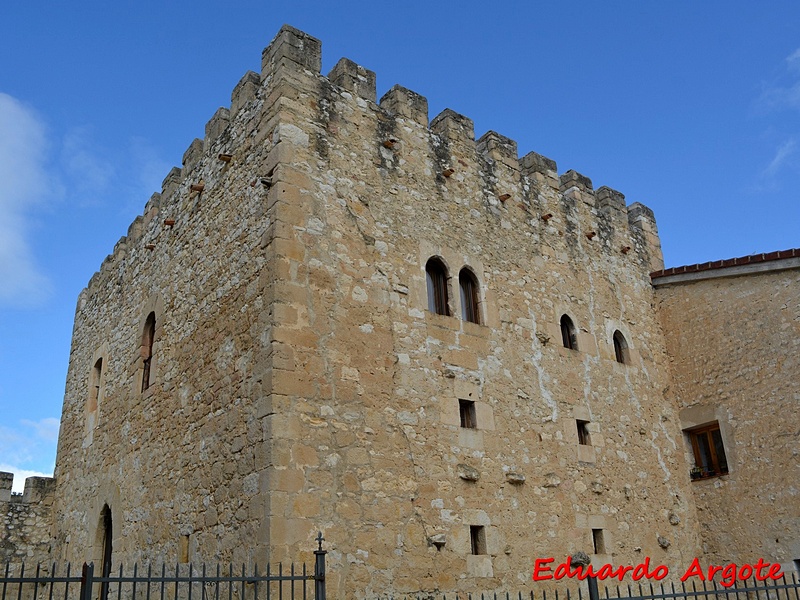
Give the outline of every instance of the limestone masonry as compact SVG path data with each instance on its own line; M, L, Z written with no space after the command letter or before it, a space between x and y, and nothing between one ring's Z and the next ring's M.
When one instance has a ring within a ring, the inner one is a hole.
M10 497L10 480L0 479L0 505L5 519L0 560L56 562L126 563L309 561L320 530L328 547L329 593L341 598L413 591L528 590L535 558L587 552L595 564L636 564L646 557L680 574L696 555L704 561L780 561L788 570L800 556L799 464L800 250L665 272L653 211L573 171L558 174L555 162L532 152L519 159L516 142L490 130L476 141L471 119L447 109L430 121L425 97L396 85L376 103L375 74L344 58L322 77L320 41L286 25L263 53L261 73L247 72L233 91L230 108L219 109L168 176L78 298L54 480L31 480L23 498Z

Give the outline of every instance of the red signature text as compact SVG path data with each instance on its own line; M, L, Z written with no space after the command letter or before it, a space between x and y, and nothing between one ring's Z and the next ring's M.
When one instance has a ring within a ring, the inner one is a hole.
M615 567L610 564L604 564L598 567L571 564L571 560L569 556L552 568L555 558L536 558L532 577L534 581L569 578L584 580L590 576L599 580L614 579L622 581L628 573L633 581L639 581L643 579L661 581L669 574L669 568L665 565L651 565L650 558L646 557L642 562L635 565L619 565ZM718 575L720 584L724 587L731 587L738 581L743 581L754 576L758 581L777 580L783 576L779 563L768 563L761 558L754 564L742 564L730 563L722 566L710 565L705 571L701 566L698 558L694 558L691 564L679 579L684 582L694 577L701 581L713 581Z

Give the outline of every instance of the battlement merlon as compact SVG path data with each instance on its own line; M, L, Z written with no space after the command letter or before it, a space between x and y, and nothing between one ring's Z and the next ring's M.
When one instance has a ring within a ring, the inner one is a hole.
M375 72L365 68L346 58L342 58L338 62L328 74L328 78L333 84L338 86L369 102L376 103L376 76Z
M36 504L44 502L48 503L52 501L55 485L55 479L51 477L37 477L26 477L21 502L28 504ZM12 498L12 492L14 476L11 472L0 472L0 502L10 502Z
M0 502L9 502L11 498L14 477L13 473L5 472L0 472Z
M396 84L375 104L375 73L346 58L341 59L326 77L321 74L321 41L289 25L284 25L262 53L262 73L247 71L232 91L230 108L219 108L206 125L204 138L192 141L183 156L182 168L174 167L163 180L161 193L155 193L146 204L143 214L135 219L128 230L127 239L120 240L114 252L88 284L88 290L98 279L99 273L115 265L116 259L135 249L164 203L171 203L191 170L205 161L215 143L227 130L235 117L260 97L259 90L272 88L277 72L303 74L299 79L292 75L287 82L289 86L297 85L308 76L324 80L352 94L355 102L373 106L391 117L406 119L431 131L435 144L437 138L457 154L473 148L480 155L510 170L550 188L558 194L579 198L601 217L628 223L632 236L642 242L636 244L637 249L646 249L653 270L657 270L662 261L660 243L652 211L637 203L625 208L623 194L606 187L594 190L590 179L571 169L559 177L556 162L533 151L518 159L516 141L489 130L476 142L473 120L450 109L445 109L428 123L428 103L425 97ZM276 87L273 92L278 94L287 88ZM264 96L263 100L269 104L270 97Z
M319 75L321 69L321 41L289 25L283 25L279 32L262 53L262 79L267 79L283 61L290 61Z
M394 85L380 100L380 107L385 110L390 114L394 116L410 120L424 127L428 127L428 105L427 98L400 85Z
M52 497L55 489L55 479L51 477L26 477L23 495L23 503L39 503L52 501Z
M636 202L628 206L627 213L629 225L632 232L639 232L639 235L647 250L649 256L650 266L654 272L663 269L664 264L663 260L663 256L654 213L650 208L640 203Z
M518 149L516 141L513 140L494 131L488 130L477 142L477 147L479 152L485 156L497 162L502 163L513 170L520 170L520 162L518 158Z

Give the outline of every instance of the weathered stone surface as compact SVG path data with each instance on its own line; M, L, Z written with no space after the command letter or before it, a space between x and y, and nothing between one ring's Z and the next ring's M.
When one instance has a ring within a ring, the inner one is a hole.
M800 270L789 260L755 264L751 272L722 278L734 268L700 272L683 281L656 287L656 298L670 357L671 384L666 397L679 407L679 425L684 431L713 422L718 423L730 472L726 475L693 481L692 490L700 519L700 532L708 561L754 562L764 555L792 569L792 561L800 555L800 541L792 532L800 531L800 498L795 483L800 477L800 299ZM690 462L693 454L688 434L683 433L678 441Z
M114 562L171 562L185 550L189 561L271 562L311 559L319 529L328 541L331 597L365 597L403 592L515 588L530 577L533 558L584 553L601 536L607 560L629 565L648 555L679 573L714 535L695 507L717 507L715 499L695 499L679 409L695 391L686 377L703 380L683 339L681 293L654 291L649 274L663 264L653 212L638 203L626 209L623 196L571 170L559 179L554 161L533 153L517 161L515 142L492 132L475 141L473 121L447 109L428 126L426 99L398 86L374 104L374 74L346 60L338 65L331 80L320 75L320 41L286 26L263 54L262 75L248 74L236 89L233 109L216 112L201 146L192 144L183 168L174 170L78 299L54 486L35 506L52 499L52 515L37 512L40 523L52 522L52 560L102 561L103 510L112 514ZM797 318L768 323L787 332L771 372L796 373ZM429 311L426 265L432 257L444 268L444 315ZM460 274L473 279L477 289L472 320L466 318ZM576 349L562 346L561 316L573 321ZM618 330L627 342L624 365L616 360L613 338ZM771 492L789 505L774 530L791 523L791 499L777 489ZM693 361L685 378L675 375L676 362ZM719 348L712 366L722 369L728 346ZM697 303L699 307L721 304L713 294ZM668 547L653 533L669 528ZM796 293L786 297L788 316L795 307ZM780 390L797 401L796 384ZM150 351L148 316L155 319ZM190 190L202 180L202 195Z

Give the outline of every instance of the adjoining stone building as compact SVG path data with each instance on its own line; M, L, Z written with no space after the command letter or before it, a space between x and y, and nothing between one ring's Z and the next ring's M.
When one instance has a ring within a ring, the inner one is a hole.
M785 569L800 569L800 249L671 269L652 274L670 365L670 386L665 398L678 406L681 426L696 452L707 443L710 471L727 473L722 477L700 478L692 484L705 557L718 563L747 560L760 555L783 564ZM721 454L706 440L715 440L723 449Z
M286 26L263 53L261 74L248 72L234 89L230 109L220 108L165 181L78 299L53 487L47 560L102 561L110 543L113 563L174 561L278 562L309 558L316 532L323 530L329 550L330 590L338 596L425 590L521 589L529 586L534 558L588 552L595 563L636 564L645 558L679 572L696 556L745 561L761 556L789 563L799 557L797 476L798 250L763 264L782 264L782 271L689 283L668 278L652 211L571 170L559 176L554 161L532 152L519 159L515 142L490 130L476 141L471 120L448 109L429 122L426 98L396 85L376 103L375 74L345 58L322 77L319 40ZM727 475L695 463L692 444L717 421L727 457ZM741 508L741 498L760 502L762 486L769 503Z

